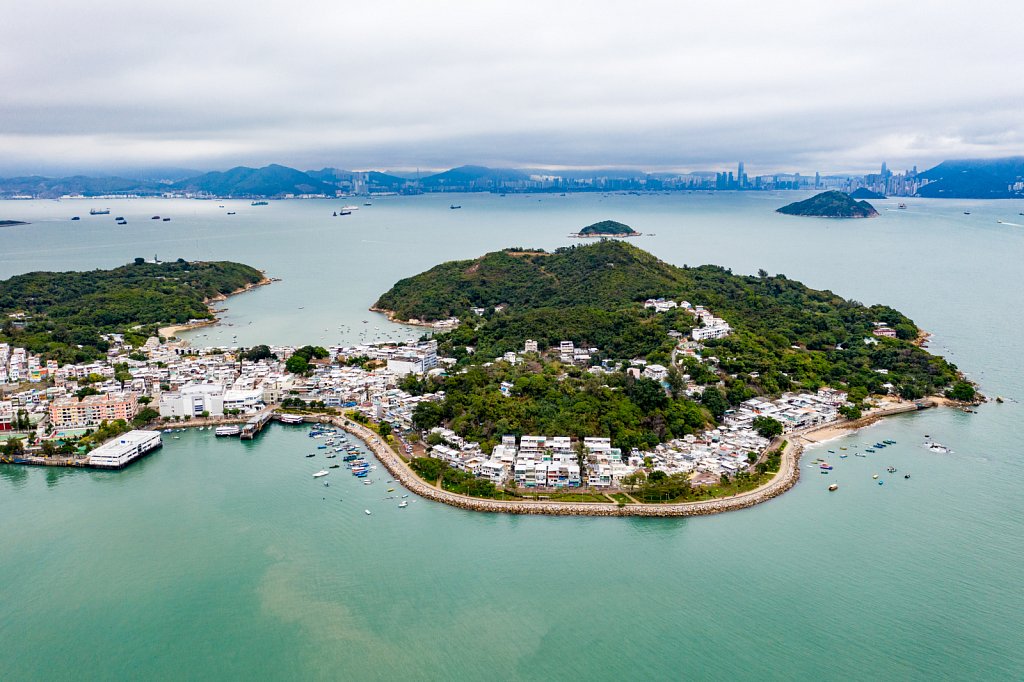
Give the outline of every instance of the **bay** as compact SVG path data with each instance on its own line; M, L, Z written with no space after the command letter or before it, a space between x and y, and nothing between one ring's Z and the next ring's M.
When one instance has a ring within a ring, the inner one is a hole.
M414 333L365 310L392 283L444 260L473 257L504 246L556 247L578 243L565 235L599 219L617 219L647 234L633 242L674 264L716 263L746 274L762 268L868 303L892 304L935 335L931 345L1008 403L983 405L975 415L941 409L895 418L808 451L836 465L828 480L810 468L792 492L756 508L712 517L676 520L511 517L470 513L411 497L409 509L386 499L386 477L369 487L334 469L327 488L310 478L317 465L301 428L274 427L252 444L214 438L210 432L185 432L143 462L116 473L0 467L1 636L8 645L0 664L3 679L441 678L1020 679L1024 672L1019 633L1024 630L1024 473L1020 451L1024 315L1018 284L1024 250L1023 203L914 200L878 200L879 218L848 222L780 216L773 209L803 194L721 194L385 197L345 218L330 216L342 201L286 201L259 208L231 201L123 200L0 202L0 218L30 220L31 225L0 228L0 278L31 270L112 267L138 257L241 260L283 280L227 301L222 325L191 333L196 343L333 343ZM858 448L886 437L899 444L867 458L835 459L826 449ZM953 448L952 455L935 455L921 447L926 433ZM88 208L108 206L112 215L88 217Z

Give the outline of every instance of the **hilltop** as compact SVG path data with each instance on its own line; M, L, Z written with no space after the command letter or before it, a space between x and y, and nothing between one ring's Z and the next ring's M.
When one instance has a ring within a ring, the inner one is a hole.
M440 338L457 357L461 346L473 347L477 359L495 358L510 350L519 350L526 339L538 340L542 348L568 339L582 347L594 346L613 358L654 357L663 360L674 346L669 329L687 331L694 326L694 318L681 310L654 315L641 306L646 298L663 297L707 306L736 330L727 338L708 342L723 371L735 376L755 394L838 383L863 386L871 392L881 391L883 383L890 382L908 398L938 391L956 379L956 367L912 344L920 332L911 319L886 305L867 306L826 291L815 290L781 275L742 276L715 265L677 268L626 242L607 240L586 245L562 248L552 253L514 249L489 253L477 259L445 263L399 282L378 300L375 308L393 311L399 319L438 320L454 315L469 323ZM883 322L897 331L898 339L874 339L875 322ZM469 308L485 308L483 319L474 315Z
M871 204L865 201L857 201L847 194L839 191L825 191L805 200L792 203L777 209L777 212L788 215L835 218L865 218L877 216L877 212Z
M849 196L854 199L860 200L869 199L883 199L887 198L885 194L871 190L865 187L860 187L852 192Z
M587 226L581 229L577 236L584 237L597 237L606 236L619 237L634 236L640 234L629 226L617 221L609 220L604 220Z
M178 191L201 192L224 197L255 197L278 196L288 194L323 194L334 196L336 188L297 170L276 164L257 169L239 166L224 172L217 171L208 173L176 183L170 188Z
M187 322L193 319L209 319L213 317L207 305L208 301L266 281L260 270L234 262L197 262L145 263L138 259L136 263L112 269L81 272L36 272L18 275L0 283L0 318L6 320L0 332L0 339L65 362L87 361L104 355L108 345L101 335L112 333L126 334L142 341L162 324Z

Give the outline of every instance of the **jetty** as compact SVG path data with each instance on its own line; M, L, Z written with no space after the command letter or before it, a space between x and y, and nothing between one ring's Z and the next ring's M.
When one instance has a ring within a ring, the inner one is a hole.
M240 435L241 440L251 440L255 438L272 419L273 415L272 411L268 409L261 412L247 420L243 426Z

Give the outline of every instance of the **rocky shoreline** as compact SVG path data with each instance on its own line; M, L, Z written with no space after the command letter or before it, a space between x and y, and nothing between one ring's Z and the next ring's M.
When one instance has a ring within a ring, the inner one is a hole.
M264 275L259 281L245 285L227 294L220 294L204 299L204 303L208 308L213 318L185 324L171 325L159 328L158 335L165 338L173 338L179 333L217 324L220 320L216 315L217 310L213 308L212 303L224 301L231 297L280 280L276 278L268 277Z

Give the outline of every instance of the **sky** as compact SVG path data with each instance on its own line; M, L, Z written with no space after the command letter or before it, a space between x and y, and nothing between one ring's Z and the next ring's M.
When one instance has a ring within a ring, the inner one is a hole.
M747 172L847 172L932 165L946 159L1024 154L1023 2L981 0L937 2L672 2L622 1L410 2L399 0L257 3L180 0L173 2L34 0L4 12L0 27L0 174L158 167L210 169L277 163L303 168L437 169L466 164L539 168L610 167L681 171L726 168L745 160Z

